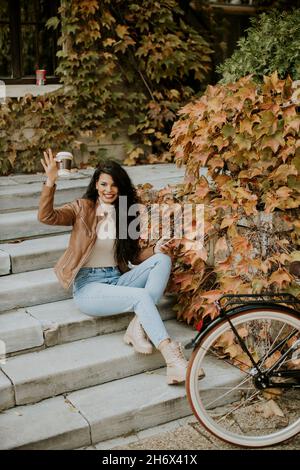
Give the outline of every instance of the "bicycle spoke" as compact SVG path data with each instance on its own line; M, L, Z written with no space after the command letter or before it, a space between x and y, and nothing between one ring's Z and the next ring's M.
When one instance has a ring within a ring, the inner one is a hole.
M247 382L250 378L251 377L247 377L246 379L239 384L232 388L227 392L222 395L213 401L208 403L208 404L205 406L210 407L217 401L222 400L220 399L224 398L234 391L238 389L243 390L249 390L247 389L241 389L240 386Z
M221 418L218 422L219 423L223 420L228 416L231 414L232 414L243 406L244 406L247 401L251 400L261 392L259 391L257 391L251 395L248 399L237 406Z
M209 351L205 350L206 352L210 352L220 360L221 360L225 363L235 368L241 372L248 375L249 377L253 377L251 373L244 370L243 370L235 364L234 364L227 359L225 358L220 358L220 357L217 353L217 352L212 349ZM237 362L243 366L249 367L248 364L244 363L241 361L237 360Z
M282 332L286 326L287 325L283 325L280 331L277 335L273 342L269 348L266 352L265 356L263 357L265 358L262 358L261 363L262 365L268 356L270 352L274 347L274 346L276 343L276 342L280 336Z

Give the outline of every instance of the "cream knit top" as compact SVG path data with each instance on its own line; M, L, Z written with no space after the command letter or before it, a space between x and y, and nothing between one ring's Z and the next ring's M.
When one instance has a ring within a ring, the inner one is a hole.
M101 201L101 202L97 210L97 215L106 214L106 216L99 223L96 230L97 232L97 238L94 246L90 254L83 267L102 267L117 266L117 263L114 257L114 244L116 237L116 216L114 204L106 204Z

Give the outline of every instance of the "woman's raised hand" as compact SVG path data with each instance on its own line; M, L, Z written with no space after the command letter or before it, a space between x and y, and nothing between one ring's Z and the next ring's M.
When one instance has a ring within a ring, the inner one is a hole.
M55 183L58 176L58 170L56 164L56 162L53 156L52 151L51 149L47 149L49 150L43 152L44 156L44 159L41 159L41 162L44 169L47 177L47 182L45 183L49 186L53 186Z

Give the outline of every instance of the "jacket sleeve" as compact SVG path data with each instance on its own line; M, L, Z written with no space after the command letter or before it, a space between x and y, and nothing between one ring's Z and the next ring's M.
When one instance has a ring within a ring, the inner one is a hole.
M38 216L38 220L43 223L50 225L61 225L65 226L74 224L76 217L76 205L74 202L66 204L61 207L54 209L53 204L54 200L54 196L56 185L49 187L44 183L40 199L39 205Z

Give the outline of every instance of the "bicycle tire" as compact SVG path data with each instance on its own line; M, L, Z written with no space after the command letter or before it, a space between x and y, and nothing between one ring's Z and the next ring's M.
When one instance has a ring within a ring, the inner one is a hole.
M259 390L254 386L253 369L245 360L244 355L241 365L234 355L228 359L228 352L221 348L224 357L220 360L220 353L216 354L222 340L224 344L224 333L232 331L226 318L206 333L192 354L188 367L186 385L188 399L194 414L200 423L212 434L227 442L244 447L256 448L270 446L288 439L300 432L300 389L282 390L276 399L274 389L264 390ZM266 334L265 342L269 341L272 333L274 343L283 337L283 332L295 328L297 332L296 339L300 338L300 318L298 313L288 313L278 308L263 308L257 309L251 309L233 314L230 318L233 324L240 330L247 325L249 329L245 341L253 341L254 331L259 329L264 323L271 326ZM204 369L206 377L199 382L198 375L200 367ZM284 367L291 367L293 359L287 357L284 363ZM261 333L257 339L260 350L264 349ZM275 416L266 417L275 406ZM252 388L256 395L247 395ZM268 362L264 361L263 366L266 370ZM256 346L251 343L251 347L255 351ZM233 338L233 347L237 340ZM266 398L271 391L271 398ZM281 410L284 416L279 416ZM224 387L228 387L223 394ZM216 398L218 393L221 398ZM264 357L265 352L260 355ZM232 394L230 398L230 387ZM279 353L283 352L283 347ZM246 335L246 329L243 334Z

